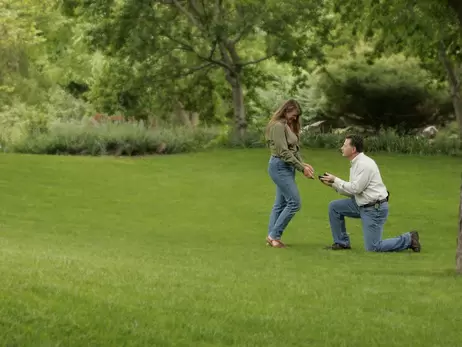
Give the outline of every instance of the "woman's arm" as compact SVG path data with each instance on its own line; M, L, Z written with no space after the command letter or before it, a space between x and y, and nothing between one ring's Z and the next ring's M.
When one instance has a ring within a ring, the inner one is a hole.
M272 141L277 153L282 160L294 166L298 171L303 172L304 170L304 166L301 160L298 159L288 148L286 137L285 129L285 125L281 123L277 122L273 126L270 132L270 141Z
M295 156L298 160L299 161L302 163L303 163L303 160L301 155L299 151L295 153Z

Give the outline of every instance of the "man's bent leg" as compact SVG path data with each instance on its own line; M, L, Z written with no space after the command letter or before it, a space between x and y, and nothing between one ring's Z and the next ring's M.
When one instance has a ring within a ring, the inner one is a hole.
M334 243L343 246L350 246L350 240L348 235L346 231L345 221L345 217L360 218L360 212L358 207L356 203L353 198L348 198L346 199L342 199L331 201L328 208L329 218L330 225Z
M366 251L385 252L401 251L409 248L411 244L411 233L406 233L396 237L382 240L383 228L388 216L388 204L384 203L376 208L374 206L365 208L360 208L363 228L364 244Z

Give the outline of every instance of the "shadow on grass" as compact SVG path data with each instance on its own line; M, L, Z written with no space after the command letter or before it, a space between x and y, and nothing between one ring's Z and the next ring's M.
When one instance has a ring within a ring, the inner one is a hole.
M410 268L408 269L379 269L375 270L371 269L357 269L353 270L354 273L359 275L378 276L397 276L416 277L445 278L449 279L450 278L456 279L462 282L462 276L456 273L455 269L450 269L448 268L439 270L429 269L430 270Z

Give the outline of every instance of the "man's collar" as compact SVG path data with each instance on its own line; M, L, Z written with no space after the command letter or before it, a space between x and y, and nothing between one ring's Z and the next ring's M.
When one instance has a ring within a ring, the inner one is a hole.
M358 159L358 158L362 157L364 155L361 151L361 153L358 153L358 155L350 161L351 165L353 165L355 161L356 162Z

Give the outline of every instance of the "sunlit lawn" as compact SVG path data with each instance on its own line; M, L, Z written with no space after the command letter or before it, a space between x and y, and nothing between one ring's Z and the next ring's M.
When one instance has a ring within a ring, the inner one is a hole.
M0 346L228 346L387 346L460 346L462 315L462 280L454 275L461 159L375 155L391 194L390 214L385 233L386 238L416 228L421 233L422 253L373 254L364 252L360 221L348 221L353 247L352 251L330 252L322 248L332 242L327 217L327 203L339 196L318 181L297 177L302 198L302 209L287 229L284 239L291 247L287 249L273 249L265 246L266 229L275 189L267 174L267 150L225 150L205 153L133 159L0 155L0 301ZM319 173L330 171L347 179L350 164L336 152L305 150L304 157Z

